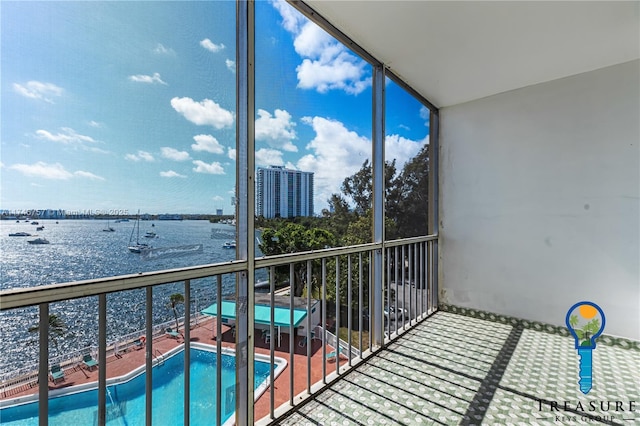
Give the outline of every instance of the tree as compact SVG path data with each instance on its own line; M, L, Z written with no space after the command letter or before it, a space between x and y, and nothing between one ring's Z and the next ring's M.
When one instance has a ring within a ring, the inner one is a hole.
M354 210L359 216L368 211L372 206L373 183L372 176L372 167L367 158L362 165L360 170L353 175L344 179L341 190L345 197L352 200L355 206ZM391 162L385 162L385 193L388 197L394 186L394 177L396 173L395 159Z
M184 296L180 293L175 293L170 296L169 301L170 299L170 303L169 305L173 312L176 324L176 331L178 330L179 326L178 317L177 306L181 304L184 304Z
M318 250L335 246L336 242L335 236L328 230L316 227L308 229L303 225L291 222L287 222L282 224L279 228L264 228L262 235L262 241L259 245L260 250L267 256L280 254L301 252L313 250ZM294 270L294 283L292 283L292 288L295 296L301 296L306 285L306 263L300 263L295 265ZM288 268L280 268L276 271L280 280L288 273Z
M407 162L399 176L394 180L386 201L386 216L394 221L397 227L395 238L405 238L423 235L427 234L428 220L429 169L429 145L425 145L414 158Z
M56 349L58 345L58 339L62 338L66 332L67 327L64 321L58 316L54 314L49 315L48 325L49 339ZM35 333L39 332L40 328L40 323L39 323L28 328L28 333Z

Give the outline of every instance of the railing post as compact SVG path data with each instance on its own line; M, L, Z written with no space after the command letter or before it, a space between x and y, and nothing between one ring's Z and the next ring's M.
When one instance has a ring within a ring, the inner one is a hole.
M373 243L384 243L384 229L385 177L384 138L385 127L384 123L385 81L385 71L383 65L379 64L373 67L373 130L372 134L373 146L372 167L373 191ZM383 318L384 278L384 250L376 249L373 255L373 309L370 308L373 320L373 328L374 344L381 347L384 342L384 322Z
M429 159L428 220L429 226L428 235L439 234L439 139L439 114L431 109L430 118L429 153ZM439 287L438 282L438 239L432 243L431 257L432 268L430 272L432 278L433 294L433 306L436 310L438 306Z
M145 422L146 426L152 426L153 422L152 417L152 400L153 390L152 371L153 349L153 287L146 287L145 329L146 340L145 341L145 405Z
M39 426L48 426L48 360L49 350L48 339L49 317L49 303L41 303L39 306L39 370L38 374L39 396L38 402Z
M190 280L185 280L184 285L185 294L184 295L185 312L184 321L184 393L183 397L184 415L183 421L185 426L190 424L190 377L190 331L191 309L191 289Z
M99 313L98 336L98 420L98 424L102 425L106 423L106 370L107 366L106 361L106 346L107 324L107 295L103 293L98 296Z

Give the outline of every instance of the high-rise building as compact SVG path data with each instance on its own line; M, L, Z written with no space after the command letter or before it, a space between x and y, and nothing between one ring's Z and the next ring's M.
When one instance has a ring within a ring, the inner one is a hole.
M273 218L278 217L287 218L301 216L313 216L314 185L312 172L307 172L289 169L279 166L271 166L257 169L256 189L257 199L256 207L258 216L262 216L266 218Z

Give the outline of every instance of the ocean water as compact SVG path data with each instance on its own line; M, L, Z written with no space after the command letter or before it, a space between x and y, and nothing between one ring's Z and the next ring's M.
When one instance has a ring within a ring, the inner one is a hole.
M143 272L217 263L235 259L235 250L222 248L223 242L235 239L235 227L223 224L213 224L204 220L166 221L140 221L140 240L156 248L168 248L202 243L202 251L188 255L145 260L144 256L129 252L128 247L135 221L110 223L115 232L102 232L108 226L106 221L88 220L39 220L39 225L46 228L42 231L36 231L36 226L28 222L0 221L0 290L30 287ZM38 323L38 307L0 312L0 375L38 363L37 333L29 333L28 328ZM98 297L90 297L51 304L49 310L65 322L67 328L64 338L49 346L51 357L97 344L98 316ZM107 341L144 328L145 291L141 289L107 295ZM183 293L183 283L176 283L155 287L153 293L153 324L173 319L173 313L169 306L169 295L178 292ZM216 300L216 279L192 280L192 312L203 309ZM9 237L8 234L22 231L32 233L49 240L51 244L33 245L26 242L35 237ZM232 294L236 291L234 276L223 276L223 294ZM154 231L158 238L143 238L147 231ZM184 314L181 305L178 313Z

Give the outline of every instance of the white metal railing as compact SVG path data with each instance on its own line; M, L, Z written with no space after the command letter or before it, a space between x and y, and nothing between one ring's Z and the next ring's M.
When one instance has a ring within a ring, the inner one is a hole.
M294 292L297 282L307 289L301 298L295 299L308 313L302 323L307 330L316 330L315 338L321 335L321 349L312 349L313 339L303 346L295 343L295 331L289 335L289 390L284 386L269 389L269 410L258 423L267 424L311 396L319 386L326 386L362 360L373 355L391 338L403 332L437 309L437 279L434 266L437 260L437 236L427 236L380 243L375 243L254 259L254 269L268 268L270 275L270 335L275 337L274 310L276 269L284 269L292 286L287 303L293 325L294 305ZM190 280L213 277L217 293L215 300L222 301L222 275L246 272L249 262L234 261L228 263L146 273L25 289L0 291L1 310L34 306L40 306L41 318L48 318L48 304L72 299L99 296L98 344L52 360L48 359L47 333L48 321L41 321L40 346L41 355L38 373L23 377L6 378L1 384L6 393L3 398L10 397L11 389L25 390L38 382L47 383L49 361L71 366L81 361L81 357L88 349L101 365L106 365L106 357L116 350L124 349L142 334L149 336L164 332L164 327L174 323L152 324L152 291L154 287L182 281L185 289L185 312L191 312ZM109 293L146 288L146 325L144 329L106 342L106 297ZM146 344L146 424L151 424L152 384L150 371L157 355L151 338ZM98 418L106 419L106 370L98 368ZM381 255L385 261L384 276L375 279L371 259ZM185 411L190 402L189 385L189 351L185 351ZM319 383L312 383L312 359L319 358L323 376ZM312 323L312 294L319 302L321 317L318 323ZM327 371L328 345L337 351L334 371ZM275 392L283 392L290 401L279 407L275 406ZM381 301L378 306L394 307L394 313L375 312L375 298ZM48 388L44 386L38 389L40 402L48 400ZM215 418L221 419L221 396L219 391ZM271 339L268 348L272 360L276 350L275 339ZM190 346L190 327L184 327L185 346ZM217 336L221 335L221 312L216 317ZM40 415L46 418L48 407L46 403L39 405ZM381 294L375 292L374 279L382 280ZM376 341L373 330L382 330L383 341ZM297 387L306 375L306 391ZM349 336L344 340L338 339L341 329ZM236 351L236 362L241 362L242 352ZM306 374L296 371L306 364ZM340 358L340 347L347 356L344 360ZM220 353L222 339L215 339ZM271 371L270 384L276 379ZM217 387L221 387L219 373ZM241 338L236 335L236 345Z

